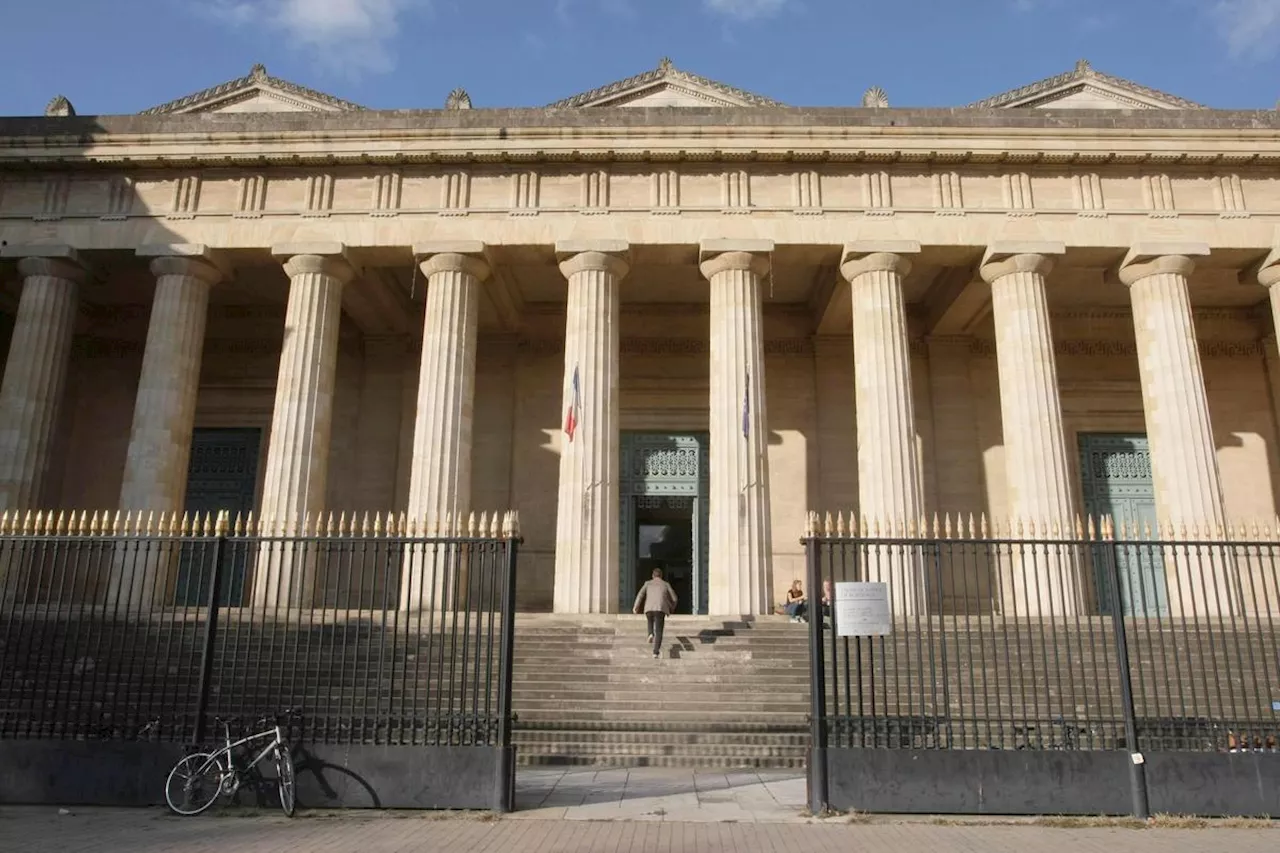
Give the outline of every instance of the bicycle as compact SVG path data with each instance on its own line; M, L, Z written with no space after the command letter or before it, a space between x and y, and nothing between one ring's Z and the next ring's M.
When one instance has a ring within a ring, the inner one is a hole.
M270 755L275 764L281 806L286 816L293 817L296 803L296 781L290 749L280 717L296 715L296 711L291 709L277 716L271 727L233 742L230 730L231 720L215 719L223 727L225 745L212 752L197 752L188 755L178 761L168 775L165 790L167 804L174 813L185 816L196 815L208 809L220 795L232 796L242 786L248 773ZM270 738L266 746L244 767L237 766L235 752L252 743ZM272 720L265 716L259 720L259 725L267 726Z

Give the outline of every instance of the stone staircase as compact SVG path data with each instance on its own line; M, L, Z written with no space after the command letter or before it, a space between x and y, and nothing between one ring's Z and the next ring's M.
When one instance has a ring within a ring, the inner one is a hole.
M706 617L674 616L667 620L662 657L653 659L643 616L569 617L522 615L517 619L513 704L519 760L522 764L753 768L803 768L808 742L808 656L805 626L775 616L731 623Z

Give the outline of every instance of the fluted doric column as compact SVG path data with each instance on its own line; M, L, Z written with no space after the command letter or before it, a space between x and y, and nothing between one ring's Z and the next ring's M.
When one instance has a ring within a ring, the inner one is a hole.
M482 242L416 245L413 250L428 281L408 501L408 516L429 532L450 521L459 522L470 509L476 344L480 286L490 273ZM463 582L449 566L441 565L438 554L412 554L402 577L401 608L410 609L447 607L456 595L455 583Z
M68 246L5 246L4 255L20 257L18 268L24 281L0 394L0 510L39 509L51 445L64 394L80 285L87 280L86 268L76 251Z
M153 258L149 267L157 278L125 466L119 509L175 513L183 508L210 291L223 277L223 270L212 261L208 248L201 245L140 247L138 255Z
M979 273L991 286L996 341L1006 478L1011 519L1027 533L1042 537L1074 535L1071 481L1045 282L1057 256L1066 251L1061 243L993 244L986 252ZM1079 606L1079 584L1072 554L1056 552L1013 566L1004 588L1004 613L1031 616L1075 613Z
M619 283L628 271L627 244L621 241L573 242L556 244L561 270L568 280L559 485L556 528L554 607L556 613L606 613L619 611L619 399L618 394L620 322Z
M343 286L355 276L340 244L306 244L277 247L272 253L286 259L283 266L290 279L283 346L276 389L260 513L270 533L284 533L297 529L305 518L318 515L324 509ZM286 604L310 606L313 583L309 569L287 549L265 550L258 563L254 581L254 603L267 605Z
M910 269L909 255L920 251L919 243L899 242L849 244L843 251L841 271L851 286L857 422L857 452L860 516L880 525L883 535L900 535L910 526L913 530L923 517L922 484L918 453L903 282ZM914 613L922 607L923 586L920 581L918 561L895 549L869 561L867 580L889 581L892 607L899 613Z
M769 612L772 594L770 498L768 468L768 422L765 395L761 290L764 277L770 272L772 242L715 240L702 244L700 269L710 285L709 610L712 615L749 615Z
M1280 334L1280 287L1275 286L1280 283L1280 247L1271 250L1258 267L1256 273L1258 282L1267 290L1273 319L1273 334L1270 340L1274 347L1277 338Z
M1119 277L1130 291L1149 444L1151 451L1157 515L1162 525L1207 538L1225 526L1222 488L1188 289L1188 279L1194 267L1194 257L1210 254L1207 244L1147 244L1132 248L1120 266ZM1227 613L1235 610L1233 573L1228 561L1195 560L1196 566L1175 554L1165 556L1173 613Z

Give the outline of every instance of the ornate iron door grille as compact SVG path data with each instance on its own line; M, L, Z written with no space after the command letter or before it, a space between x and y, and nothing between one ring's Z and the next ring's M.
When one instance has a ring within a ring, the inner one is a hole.
M619 595L620 609L628 611L637 589L635 535L636 509L640 500L673 499L692 502L694 573L692 611L699 614L706 612L708 592L707 557L708 533L708 434L664 434L623 432L621 436L620 485L620 548Z

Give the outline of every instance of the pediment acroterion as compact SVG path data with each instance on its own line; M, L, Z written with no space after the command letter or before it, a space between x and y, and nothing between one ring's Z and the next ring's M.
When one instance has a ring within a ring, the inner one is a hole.
M247 76L232 80L143 111L142 115L165 114L219 113L321 112L339 112L364 109L358 105L312 89L269 75L263 65L255 64Z
M1200 104L1114 76L1094 70L1087 61L1081 59L1072 70L968 105L977 108L1124 109L1203 109Z
M780 106L774 100L723 84L676 68L669 59L664 58L655 69L549 104L551 108L574 107L729 107Z

